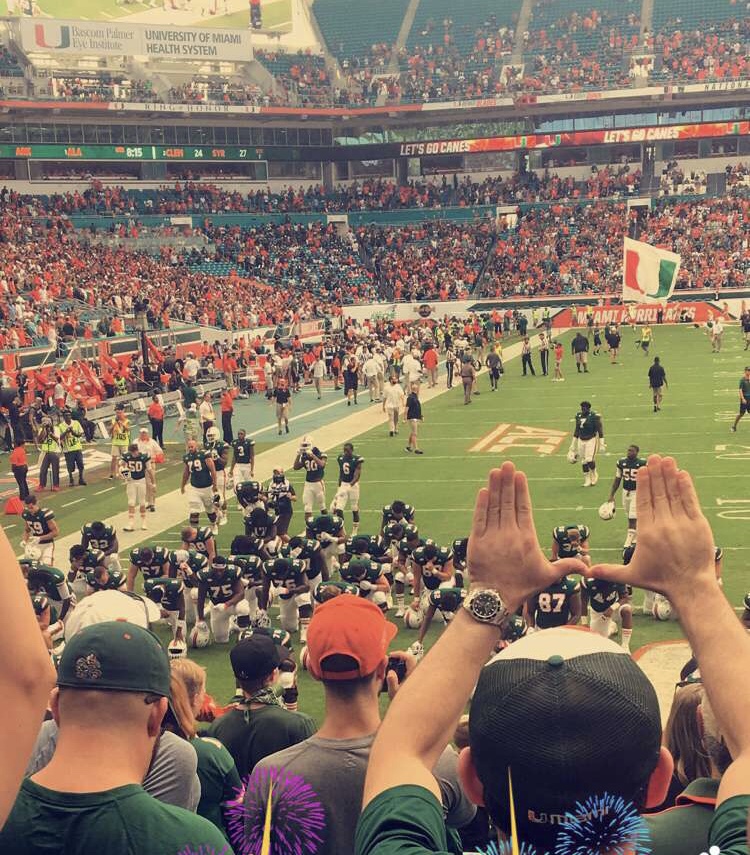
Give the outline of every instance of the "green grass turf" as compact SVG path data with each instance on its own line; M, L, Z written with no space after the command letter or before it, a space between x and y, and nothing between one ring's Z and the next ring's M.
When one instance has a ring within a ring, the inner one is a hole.
M279 31L291 30L292 25L291 10L291 0L271 0L271 2L264 3L262 7L262 30L272 29ZM241 11L203 20L200 25L207 27L214 27L228 29L247 29L249 22L249 13L246 9Z
M565 335L564 384L540 376L522 378L518 359L508 363L499 393L489 393L486 375L479 378L480 393L470 406L462 406L462 391L458 388L426 404L420 442L426 453L419 458L403 451L405 435L390 439L384 426L355 438L355 450L365 458L362 482L362 533L378 531L381 506L399 497L416 506L419 531L443 544L468 533L476 490L485 482L489 468L511 458L529 477L538 535L545 549L551 543L551 528L562 523L581 522L590 526L593 561L618 561L626 529L618 493L616 517L605 523L597 515L598 506L607 499L616 461L633 441L641 446L642 453L675 454L679 464L693 474L717 543L724 548L725 592L737 607L750 584L746 530L750 512L750 497L746 492L747 462L750 457L750 420L745 419L736 435L728 430L737 407L737 384L746 361L735 328L728 333L725 353L712 355L705 335L692 327L657 327L650 356L659 355L666 369L669 385L662 412L654 415L645 376L651 361L634 348L635 334L625 328L620 365L610 365L608 355L590 356L590 374L577 375L569 351L569 335ZM519 448L501 454L473 453L468 449L502 423L570 432L580 400L589 399L603 418L608 450L599 456L600 481L595 488L583 488L580 467L568 464L565 457L569 444L569 432L553 455L540 455L535 449ZM234 685L228 661L228 648L216 645L190 654L208 669L208 688L221 703L232 696ZM677 623L660 623L636 613L632 649L652 642L682 637ZM322 715L322 692L304 672L300 677L300 707L320 722ZM91 516L83 504L59 513L63 535ZM220 528L219 547L225 549L240 527L240 513L233 508L229 525ZM179 538L179 525L152 540L175 549ZM123 509L121 494L107 494L101 515ZM417 635L401 625L394 649L408 647ZM335 488L335 450L331 448L327 495L330 502ZM442 628L433 624L427 639L427 647L437 638ZM297 509L291 532L301 527L302 515ZM178 471L161 479L160 493L170 478L179 479ZM719 500L736 499L748 504L718 505ZM301 493L301 480L295 472L291 478ZM735 519L721 517L734 506ZM642 595L635 593L634 602L639 607Z
M131 16L136 23L142 13L152 11L153 7L143 2L119 3L113 0L49 0L39 0L39 6L43 13L51 17L67 19L99 20L106 21ZM247 29L249 22L249 12L247 8L237 12L225 15L200 17L201 5L206 8L207 4L194 3L195 20L190 22L192 26L215 27L230 29ZM281 25L286 24L291 28L291 0L271 0L263 4L263 28L282 29ZM5 0L0 0L0 5L5 8ZM161 2L156 8L161 9ZM219 1L219 9L223 5Z

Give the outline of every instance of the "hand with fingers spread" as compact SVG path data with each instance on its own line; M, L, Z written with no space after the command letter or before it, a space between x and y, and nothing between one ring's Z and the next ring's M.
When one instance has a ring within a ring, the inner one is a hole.
M629 566L600 564L592 567L586 574L594 577L633 585L662 593L678 606L680 599L692 596L697 581L716 582L714 563L714 541L710 526L702 512L691 477L686 471L679 471L673 458L651 455L646 466L638 470L636 495L638 526L637 547Z
M521 472L517 472L512 462L505 462L500 469L493 469L490 473L487 487L480 490L477 498L468 545L467 564L472 588L490 588L499 592L507 609L513 611L525 602L529 597L545 588L567 573L583 573L587 567L582 561L570 558L552 562L545 556L539 544L532 516L532 509L526 476Z

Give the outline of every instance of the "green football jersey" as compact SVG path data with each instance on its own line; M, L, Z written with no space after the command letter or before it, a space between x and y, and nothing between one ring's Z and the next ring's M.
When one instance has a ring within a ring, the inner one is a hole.
M100 550L106 553L112 548L115 537L115 529L110 525L105 525L100 529L94 529L90 523L85 523L81 530L82 540L82 545L88 549Z
M606 581L598 579L583 579L582 583L587 592L590 606L596 613L602 613L613 607L627 592L626 585Z
M125 584L126 580L124 574L117 569L108 571L108 577L106 581L102 581L97 578L95 573L91 571L86 574L86 583L88 587L92 588L95 592L105 590L117 590Z
M357 584L344 581L328 581L316 587L313 597L317 603L322 603L332 598L328 589L333 588L338 589L341 594L349 594L355 596L359 596L359 588Z
M364 462L364 458L358 455L354 455L350 458L342 454L337 457L337 462L339 466L339 477L342 484L347 483L351 483L357 470Z
M179 611L184 588L183 582L179 578L163 577L154 577L144 580L144 591L147 597L160 605L165 611Z
M201 586L206 585L208 598L213 605L220 605L230 600L234 595L234 590L236 582L241 579L240 569L234 565L227 565L226 569L219 572L211 568L198 572L198 579Z
M198 488L202 488L211 487L213 483L211 473L206 462L213 457L210 453L202 450L198 450L194 452L188 452L183 457L184 464L189 468L191 486Z
M208 568L208 558L206 554L198 552L194 550L179 550L169 552L169 577L181 579L187 588L198 587L198 573ZM188 568L183 570L183 564Z
M535 618L537 626L542 629L563 626L569 622L571 615L571 599L580 589L579 583L566 576L538 594L536 599Z
M126 477L133 481L143 480L146 475L147 466L150 459L149 455L127 452L121 456L120 461L121 470Z
M243 465L249 464L255 441L247 438L244 440L237 439L232 442L231 446L233 450L234 461L236 464Z
M203 526L197 528L196 533L193 539L190 543L191 547L198 552L206 554L208 551L208 544L214 537L211 527Z
M599 418L598 414L591 410L588 413L578 412L575 419L577 436L584 441L592 438L598 434L598 428L597 426Z
M446 587L433 590L430 595L430 603L442 612L456 612L465 598L467 592L463 588L457 587Z
M347 582L353 583L365 580L374 584L379 579L382 573L381 566L377 563L368 559L362 558L353 558L349 563L341 566L340 571L343 580Z
M103 566L106 560L104 552L98 549L87 549L81 558L80 567L83 572L87 574L95 569L96 567Z
M209 444L206 448L207 453L209 453L213 459L215 468L217 472L224 470L228 462L229 445L220 440L216 442Z
M307 524L307 533L309 538L317 538L321 534L326 533L334 537L339 537L344 527L343 520L339 517L333 514L320 514Z
M51 509L45 508L39 508L35 511L31 511L26 508L22 513L23 520L28 524L31 535L35 537L39 537L48 534L51 530L49 524L55 517L54 513Z
M305 566L303 562L295 559L285 558L277 558L263 562L263 569L265 577L275 586L289 588L295 588L305 584Z
M403 514L399 519L393 510L392 505L387 505L383 507L382 514L382 518L384 526L393 521L401 522L405 524L413 521L415 513L413 506L406 504Z
M638 470L647 464L646 460L642 458L636 458L632 460L627 457L623 457L617 460L616 469L617 477L622 478L622 487L624 490L631 491L636 489L636 479Z
M32 593L44 592L50 600L58 602L70 599L72 595L64 573L58 569L49 565L42 564L37 561L25 559L20 562L21 566L26 569L26 581L28 589Z
M147 560L142 548L137 548L131 551L130 556L130 563L140 569L143 574L144 578L159 577L163 575L164 564L168 561L168 553L166 549L162 547L157 546L151 548L154 555Z
M559 526L553 529L553 540L557 543L558 549L558 557L563 558L577 557L580 544L588 540L590 533L590 529L586 526L582 524L569 524L571 525ZM577 542L571 539L569 532L572 529L578 531L579 539Z

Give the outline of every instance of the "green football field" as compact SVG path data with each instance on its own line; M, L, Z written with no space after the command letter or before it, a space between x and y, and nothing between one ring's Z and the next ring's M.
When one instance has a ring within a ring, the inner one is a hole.
M178 0L175 21L161 20L157 14L163 10L162 0L152 0L148 2L117 0L39 0L38 7L43 15L54 18L100 21L109 21L126 18L134 23L175 23L181 25L215 27L230 29L248 29L249 15L247 2L239 3L235 0L218 0L215 14L209 14L208 10L212 4L205 0ZM262 4L262 17L263 29L290 30L292 25L291 0L265 0ZM13 3L7 4L5 0L0 0L0 12L5 14L8 4L13 9ZM167 10L172 4L167 0Z
M419 532L444 545L468 533L474 499L490 468L509 458L529 476L538 534L544 547L549 548L554 525L582 522L591 528L592 560L618 561L626 529L618 493L616 517L607 523L599 519L597 509L608 497L616 460L632 442L640 445L641 453L672 454L695 478L703 508L713 527L716 543L724 548L725 592L736 607L750 586L747 533L750 508L747 473L750 456L750 417L742 422L736 435L729 430L738 403L737 386L748 355L743 352L737 327L728 329L723 353L713 354L704 332L688 327L656 327L651 356L660 355L667 372L669 386L661 413L653 414L646 374L651 361L635 346L636 334L624 328L620 364L612 365L606 353L590 357L590 373L577 375L569 351L570 334L563 335L565 383L555 383L545 377L522 377L519 360L508 361L500 391L490 394L487 376L479 377L480 392L469 407L463 405L462 391L456 388L426 404L421 435L422 458L404 453L404 436L389 438L384 425L355 438L356 452L364 456L361 533L378 533L381 506L399 497L415 506ZM583 488L580 467L566 462L573 417L580 402L587 399L602 416L608 448L598 459L600 482L593 488ZM64 508L65 492L44 501L57 511L62 534L67 534L95 516L104 517L123 510L121 490L100 494L95 514L87 501ZM234 685L228 661L228 648L216 646L189 654L208 668L208 688L221 703L231 697ZM633 650L651 642L682 637L677 623L661 623L637 613L632 642ZM323 700L319 687L303 672L300 677L300 708L320 720ZM229 524L220 529L219 546L226 547L241 527L240 513L233 508ZM149 532L149 541L175 549L179 541L179 526L157 535ZM160 495L179 482L180 466L176 464L160 478ZM401 626L396 646L405 650L417 634ZM335 486L334 471L329 472L327 488L329 502ZM433 642L442 627L433 625L427 644ZM291 531L301 527L301 514L297 511ZM635 592L634 603L640 607L641 593ZM538 356L533 360L539 375Z

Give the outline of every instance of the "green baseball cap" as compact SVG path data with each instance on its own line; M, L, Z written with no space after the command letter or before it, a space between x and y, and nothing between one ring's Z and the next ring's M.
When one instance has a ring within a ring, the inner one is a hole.
M59 663L57 685L61 687L133 692L170 697L170 670L168 657L157 636L148 630L126 621L107 621L83 628L67 642Z

